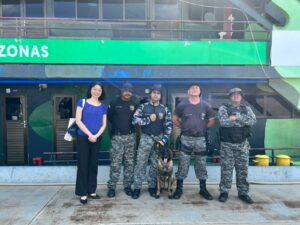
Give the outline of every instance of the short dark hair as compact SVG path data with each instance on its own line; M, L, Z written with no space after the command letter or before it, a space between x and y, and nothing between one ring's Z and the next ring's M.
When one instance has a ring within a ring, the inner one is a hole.
M197 83L193 82L195 83L191 83L187 86L187 90L188 90L193 86L198 86L200 90L199 98L200 96L201 98L202 93L202 89L199 83Z
M104 86L101 84L97 82L92 84L91 84L88 89L86 96L86 98L91 98L91 90L94 86L99 85L101 87L102 91L102 92L98 99L100 102L100 100L104 100L106 95L105 94Z
M194 83L196 82L188 84L187 89L187 90L191 88L193 86L198 86L200 89L201 91L201 87L199 83Z

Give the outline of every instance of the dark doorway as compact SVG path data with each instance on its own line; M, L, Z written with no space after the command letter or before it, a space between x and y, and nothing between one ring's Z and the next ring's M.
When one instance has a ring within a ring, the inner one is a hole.
M64 140L64 136L66 132L68 124L69 118L71 118L75 117L75 96L71 95L54 95L53 98L54 108L53 106L54 112L54 143L55 148L54 151L57 152L62 152L62 154L58 154L57 156L57 160L73 160L75 156L73 153L75 152L75 147L74 142L69 142Z
M6 160L8 165L23 165L27 163L26 154L27 150L27 128L26 97L24 96L5 96L5 124L6 156Z

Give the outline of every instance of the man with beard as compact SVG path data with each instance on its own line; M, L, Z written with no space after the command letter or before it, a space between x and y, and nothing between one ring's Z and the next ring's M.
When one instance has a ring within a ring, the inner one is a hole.
M133 200L139 198L142 186L143 178L146 174L146 168L150 158L150 163L148 185L148 190L151 197L155 197L156 195L157 164L158 156L157 148L154 146L158 144L162 145L166 145L169 139L172 132L172 127L171 114L167 107L160 103L162 91L161 85L154 85L150 91L150 102L145 103L140 105L134 114L132 124L141 126L142 132L138 150L137 151L137 163L134 172L134 190L132 196Z
M125 193L130 196L132 195L132 191L131 186L133 182L135 147L136 137L135 132L135 128L132 124L132 117L138 105L137 102L132 101L133 86L129 83L124 83L121 89L121 96L119 97L109 105L108 112L108 118L111 124L112 146L110 150L111 165L110 166L110 179L108 182L108 191L107 196L111 198L115 196L116 185L119 179L121 171L122 161L124 164L124 168L123 172L124 176L123 183Z

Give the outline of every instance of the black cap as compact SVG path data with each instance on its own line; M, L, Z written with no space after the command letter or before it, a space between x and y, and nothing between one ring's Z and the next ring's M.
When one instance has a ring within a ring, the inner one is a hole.
M124 91L126 91L133 92L134 90L134 88L132 84L127 82L123 84L121 88L122 93Z
M162 92L162 85L160 84L156 84L152 86L150 90L150 93L155 90L161 92Z
M237 87L230 89L229 93L228 91L228 96L231 96L232 94L237 92L241 94L242 97L244 97L244 95L242 89L241 89Z

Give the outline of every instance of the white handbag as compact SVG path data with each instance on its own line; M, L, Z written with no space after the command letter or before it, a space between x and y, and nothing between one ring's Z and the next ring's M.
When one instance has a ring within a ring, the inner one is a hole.
M64 140L68 141L72 141L76 139L77 138L73 137L68 131L65 133ZM66 128L70 128L75 122L76 124L76 119L74 118L69 118L68 127Z
M69 128L75 125L76 125L76 118L69 118L69 120L66 134L64 136L64 140L69 141L74 141L76 139L76 135L73 134L72 136L68 131ZM82 99L82 108L84 109L85 104L86 100L84 99Z

